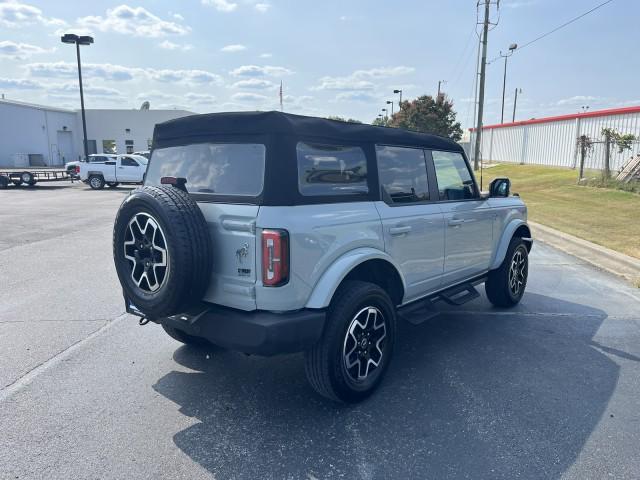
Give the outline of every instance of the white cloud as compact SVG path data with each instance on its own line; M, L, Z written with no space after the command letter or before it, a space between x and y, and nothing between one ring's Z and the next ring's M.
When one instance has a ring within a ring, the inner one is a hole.
M231 71L230 74L237 77L248 77L271 76L283 76L292 74L293 72L287 68L275 66L267 66L245 65L246 66L241 66Z
M207 84L222 85L222 76L203 70L181 70L140 68L109 64L97 64L87 63L82 66L84 76L101 78L105 80L117 81L148 80L166 83L197 84ZM35 77L58 78L74 78L77 74L77 67L75 63L65 62L52 62L50 63L31 63L24 66L30 75Z
M556 105L560 106L565 105L573 105L580 104L586 102L598 102L602 100L602 99L598 97L590 96L579 95L571 97L563 99L556 102Z
M165 40L159 44L160 47L164 49L171 50L178 50L187 51L193 49L193 46L189 44L180 44L172 42L168 40Z
M260 53L260 58L271 58L273 55L270 53L262 53L261 55Z
M136 99L139 101L165 100L175 99L177 97L174 95L168 94L164 92L157 90L152 90L145 93L141 93L136 96Z
M39 82L27 79L20 79L0 78L0 88L5 89L13 89L28 90L41 89L43 85Z
M34 6L22 3L16 0L9 0L7 1L0 1L0 26L11 28L17 28L35 24L40 24L46 26L63 26L67 24L63 20L51 17L45 17L40 9Z
M241 44L232 44L224 46L220 50L223 52L236 52L243 51L247 49L247 47Z
M262 90L276 88L278 85L268 80L255 78L250 78L250 79L238 81L232 85L232 88L236 88L240 89L244 88L255 89L260 89Z
M409 74L416 70L412 67L400 66L394 67L386 67L374 68L366 70L356 70L351 75L339 77L326 76L319 79L320 84L312 88L312 90L334 90L355 91L372 90L377 86L370 80L376 80Z
M223 12L231 12L237 9L238 4L230 2L226 0L202 0L202 4L212 6L217 10Z
M53 49L45 49L37 46L24 43L19 43L11 41L0 41L0 57L6 57L11 59L22 60L36 54L48 53L53 51Z
M181 96L194 104L212 104L216 103L216 97L210 94L206 94L194 93L191 92Z
M256 3L254 6L254 7L258 12L265 13L271 8L271 5L268 3Z
M247 102L258 103L262 103L268 100L269 97L259 94L247 92L239 92L232 95L231 98L234 101Z
M336 100L358 101L363 102L369 102L375 100L375 96L368 92L358 91L351 91L345 92L340 93L336 96Z
M190 32L190 27L175 22L164 20L153 14L142 7L131 7L127 5L121 5L107 10L105 16L88 16L77 19L77 24L79 28L83 29L117 33L156 38L172 35L184 35Z
M371 90L375 88L375 84L369 81L359 80L349 77L322 77L318 86L312 87L311 90L339 90L352 91Z
M182 21L184 21L184 17L181 14L177 13L173 13L172 16L174 18L177 20Z

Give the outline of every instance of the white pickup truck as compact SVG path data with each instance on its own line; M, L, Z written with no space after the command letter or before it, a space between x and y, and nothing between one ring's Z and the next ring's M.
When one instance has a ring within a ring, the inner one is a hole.
M113 188L117 186L121 183L126 184L142 184L147 166L148 160L144 157L140 155L119 155L115 158L101 163L80 163L80 178L83 182L88 184L92 189L103 189L105 185Z

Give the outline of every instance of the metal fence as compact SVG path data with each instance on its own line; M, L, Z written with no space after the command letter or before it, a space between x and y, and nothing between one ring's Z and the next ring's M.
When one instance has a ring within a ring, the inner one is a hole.
M574 168L579 165L579 150L577 139L582 135L587 135L595 142L603 141L602 128L612 128L623 134L633 134L640 139L640 107L627 107L629 108L614 109L530 120L508 124L484 126L483 130L480 155L484 161L545 165ZM640 154L640 142L634 142L631 149L620 153L614 145L611 149L610 168L618 171L630 157ZM585 169L604 169L605 148L603 143L594 143L585 161ZM473 147L475 143L475 131L471 131L470 156L473 159Z

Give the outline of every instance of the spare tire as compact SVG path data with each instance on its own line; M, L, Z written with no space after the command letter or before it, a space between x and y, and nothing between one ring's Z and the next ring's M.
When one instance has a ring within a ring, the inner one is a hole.
M171 185L137 187L123 202L116 217L113 235L113 252L116 270L125 295L136 307L150 319L157 319L185 312L188 308L201 300L210 280L212 265L212 246L206 221L196 202L185 192Z

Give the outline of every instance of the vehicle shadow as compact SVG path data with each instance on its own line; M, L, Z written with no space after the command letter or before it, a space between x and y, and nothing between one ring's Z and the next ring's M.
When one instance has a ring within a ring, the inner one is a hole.
M238 353L182 347L175 351L174 361L195 372L173 371L154 384L154 389L180 406L180 412L198 422L174 435L174 442L184 453L219 478L516 478L559 478L573 463L602 416L616 385L619 367L590 342L607 315L603 311L536 294L526 294L528 309L539 304L541 313L492 310L484 300L475 300L464 312L448 310L421 325L400 324L395 359L381 388L367 402L353 406L336 405L317 396L306 383L301 354L272 358L249 357Z

